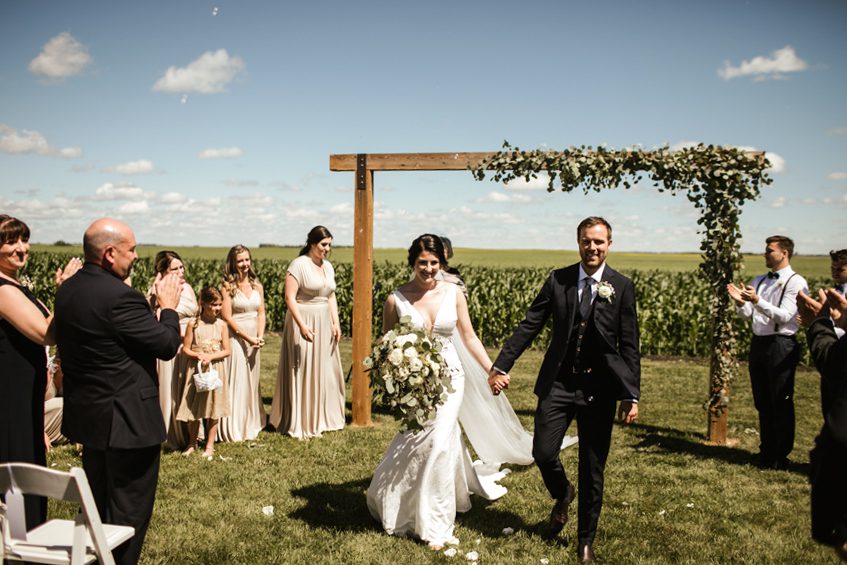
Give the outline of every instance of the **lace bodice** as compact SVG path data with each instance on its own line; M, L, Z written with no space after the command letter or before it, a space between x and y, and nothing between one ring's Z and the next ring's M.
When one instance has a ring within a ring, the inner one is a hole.
M452 284L441 283L446 285L445 295L440 306L433 324L432 333L450 339L457 324L456 295L456 285ZM399 316L407 315L411 316L414 325L420 327L425 327L424 319L420 313L399 290L395 290L394 294Z

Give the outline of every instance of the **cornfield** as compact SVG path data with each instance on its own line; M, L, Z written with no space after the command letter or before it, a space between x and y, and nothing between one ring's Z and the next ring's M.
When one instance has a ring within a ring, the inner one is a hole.
M680 273L652 270L627 272L635 284L641 336L641 351L643 355L709 357L710 330L708 287L696 272ZM488 346L498 346L506 340L520 321L550 271L546 268L536 267L509 268L477 266L459 267L469 291L469 310L474 327L481 340ZM275 259L255 260L254 268L265 288L267 326L270 331L281 331L286 311L283 292L287 261ZM53 278L56 269L65 264L70 256L65 254L39 253L30 258L23 274L29 279L37 296L52 309L55 288ZM403 264L386 262L374 265L374 336L380 331L382 306L390 291L409 280L409 268ZM348 263L335 264L340 321L344 335L350 336L352 323L352 265ZM220 285L223 262L209 259L186 259L186 280L199 292L206 285ZM152 258L137 260L133 274L133 286L144 294L154 279ZM743 356L748 351L751 332L747 322L738 319L736 327L739 341L739 354ZM544 348L551 337L548 326L537 338L534 347ZM824 287L831 282L822 278L813 278L809 280L811 290Z

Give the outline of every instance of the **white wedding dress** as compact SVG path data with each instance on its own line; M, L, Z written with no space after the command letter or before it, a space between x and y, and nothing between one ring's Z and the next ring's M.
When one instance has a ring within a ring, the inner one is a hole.
M448 284L443 302L440 306L433 327L433 333L448 340L442 352L451 374L454 391L438 409L435 420L418 432L397 433L375 472L367 493L367 503L369 510L389 534L414 536L432 545L444 545L454 539L453 532L456 513L469 510L471 492L492 501L505 494L507 489L495 482L508 473L499 470L498 465L473 465L468 449L462 440L459 420L465 389L465 374L452 339L457 322L455 285ZM420 314L398 290L394 295L399 316L409 315L415 325L423 327L424 321Z

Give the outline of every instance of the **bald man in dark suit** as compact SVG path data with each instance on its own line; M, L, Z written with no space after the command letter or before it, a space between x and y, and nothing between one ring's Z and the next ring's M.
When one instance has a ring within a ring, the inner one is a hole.
M158 398L156 360L175 357L181 340L177 314L174 309L178 303L181 282L176 275L167 275L157 283L156 293L161 307L160 320L153 315L143 295L125 283L137 258L135 237L130 227L120 221L105 218L96 221L86 230L83 241L85 260L83 268L63 285L57 293L53 328L61 355L64 374L64 414L62 433L72 442L83 444L83 463L101 518L104 522L135 527L135 536L114 551L116 563L137 564L152 513L158 477L161 443L166 436Z

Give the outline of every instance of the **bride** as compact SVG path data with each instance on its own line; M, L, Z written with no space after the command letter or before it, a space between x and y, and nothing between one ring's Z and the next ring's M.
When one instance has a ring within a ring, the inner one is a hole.
M499 470L499 462L531 463L531 435L524 430L505 399L476 408L464 406L466 372L484 376L481 386L474 387L474 403L487 388L487 372L492 363L470 322L466 299L455 284L439 280L438 273L447 263L442 242L438 236L424 234L414 240L408 252L409 265L413 268L413 279L390 294L384 306L383 331L387 332L405 315L410 316L414 324L446 339L442 354L450 371L454 391L438 409L435 420L416 432L403 432L396 435L375 472L367 493L368 508L388 534L416 536L437 551L449 543L458 543L453 534L456 512L469 511L471 492L492 501L505 494L507 490L496 482L507 474ZM497 428L477 429L470 440L486 463L472 463L469 451L462 441L459 420L471 420L489 410L488 421L497 424ZM457 349L462 343L466 359L461 360ZM499 434L504 424L508 430L506 440Z

